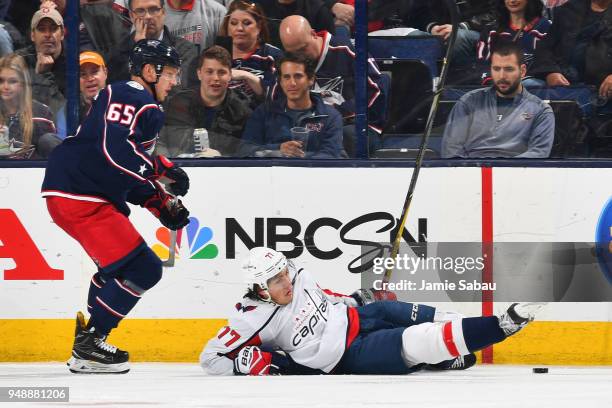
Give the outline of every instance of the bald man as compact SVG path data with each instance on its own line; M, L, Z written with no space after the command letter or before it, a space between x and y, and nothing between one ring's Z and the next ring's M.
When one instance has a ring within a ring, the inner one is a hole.
M306 19L300 16L294 15L283 19L280 26L280 35L283 47L288 52L303 55L316 62L316 74L317 80L314 90L320 92L325 102L336 106L343 116L345 125L351 124L355 114L355 83L354 74L355 52L351 43L324 31L315 32ZM387 87L381 76L380 72L373 59L368 58L368 92L369 124L372 129L379 132L383 125L385 102L387 91Z

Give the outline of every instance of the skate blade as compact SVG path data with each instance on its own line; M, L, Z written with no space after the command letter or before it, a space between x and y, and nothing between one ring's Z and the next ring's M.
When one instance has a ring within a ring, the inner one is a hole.
M89 360L78 359L72 356L67 363L70 372L77 374L124 374L130 371L130 367L129 362L114 364L105 364L99 363Z

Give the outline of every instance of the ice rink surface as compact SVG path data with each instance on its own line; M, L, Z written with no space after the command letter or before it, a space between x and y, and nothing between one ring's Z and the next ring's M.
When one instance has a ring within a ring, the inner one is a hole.
M69 373L66 366L60 363L33 364L29 363L9 364L3 362L0 366L0 386L67 386L70 390L70 403L0 403L0 406L27 407L61 406L78 407L246 407L250 408L321 407L373 408L394 407L420 408L439 407L491 408L503 407L524 408L528 407L549 408L569 407L573 408L612 407L612 367L571 367L549 366L549 374L533 374L530 366L478 365L466 371L436 372L421 372L404 376L308 376L262 377L207 377L196 364L133 363L131 372L123 375L77 375Z

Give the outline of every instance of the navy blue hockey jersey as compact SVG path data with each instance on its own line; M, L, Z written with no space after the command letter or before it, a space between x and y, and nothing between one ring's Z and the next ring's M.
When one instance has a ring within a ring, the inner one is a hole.
M156 178L153 161L150 155L154 149L158 134L164 122L164 115L160 107L149 92L140 84L134 81L120 81L108 86L100 92L93 103L89 113L74 136L67 137L52 153L49 158L42 187L42 196L59 196L78 200L113 203L123 214L130 215L126 201L136 204L141 204L156 191L154 182Z
M319 91L326 102L333 102L334 105L338 105L343 117L350 117L355 115L355 81L354 76L355 52L351 43L341 38L324 31L317 34L323 38L323 45L321 54L317 62L315 91ZM372 57L368 57L367 75L369 119L370 125L380 125L384 124L385 95L386 91L379 69ZM333 100L334 96L342 96L339 101Z

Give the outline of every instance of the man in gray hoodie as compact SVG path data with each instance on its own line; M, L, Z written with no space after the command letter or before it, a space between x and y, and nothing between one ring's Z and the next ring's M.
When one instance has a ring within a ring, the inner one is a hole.
M553 112L550 106L537 97L529 93L521 84L521 80L525 75L526 67L522 62L522 50L516 43L501 43L493 50L491 59L492 87L474 90L461 97L450 113L442 140L442 158L481 158L485 157L545 158L549 156L553 144L555 120Z

